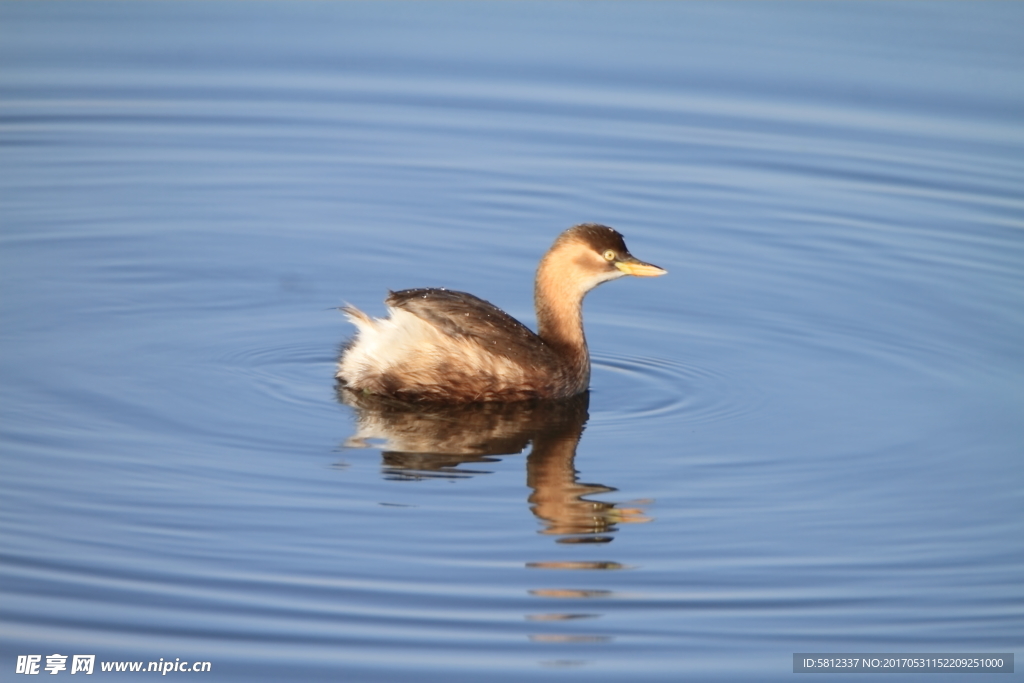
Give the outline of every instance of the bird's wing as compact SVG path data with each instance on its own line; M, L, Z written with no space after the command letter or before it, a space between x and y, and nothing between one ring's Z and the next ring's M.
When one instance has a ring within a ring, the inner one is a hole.
M550 355L550 349L539 336L517 320L489 302L467 293L437 288L426 288L391 292L385 302L389 306L402 309L433 325L446 334L454 337L473 340L489 351L520 362L531 361L537 363L539 356Z

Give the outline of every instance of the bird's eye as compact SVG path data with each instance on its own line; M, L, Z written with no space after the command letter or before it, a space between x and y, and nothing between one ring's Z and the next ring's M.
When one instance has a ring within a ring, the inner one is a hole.
M603 253L603 257L609 262L614 260L616 256L615 250L608 249Z

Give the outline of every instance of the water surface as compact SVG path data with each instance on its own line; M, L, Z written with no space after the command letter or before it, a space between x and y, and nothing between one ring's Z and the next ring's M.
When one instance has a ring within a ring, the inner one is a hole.
M1024 54L1020 4L162 4L0 4L0 442L2 449L1 667L14 667L18 654L95 654L98 661L210 660L212 680L727 680L788 680L794 652L1019 652L1024 631L1024 296ZM352 331L335 307L347 302L381 316L386 290L435 285L475 292L532 326L531 281L537 260L561 229L585 221L619 228L634 254L670 270L662 279L617 281L592 292L584 309L595 368L590 395L574 403L447 413L341 403L332 379L337 347Z

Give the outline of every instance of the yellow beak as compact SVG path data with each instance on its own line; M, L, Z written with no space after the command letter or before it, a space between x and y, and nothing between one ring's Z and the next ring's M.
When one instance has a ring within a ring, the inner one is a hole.
M643 277L652 277L667 274L666 270L654 265L640 261L634 257L630 256L627 260L618 261L614 264L619 270L628 275Z

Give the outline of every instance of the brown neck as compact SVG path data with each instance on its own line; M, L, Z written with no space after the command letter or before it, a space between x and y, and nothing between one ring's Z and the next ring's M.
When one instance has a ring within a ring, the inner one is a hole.
M572 281L562 277L557 277L560 265L549 254L542 261L538 269L535 285L535 303L539 336L563 356L580 363L586 363L589 367L589 356L583 329L582 310L582 302L585 291L581 291Z

